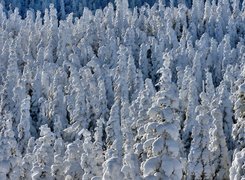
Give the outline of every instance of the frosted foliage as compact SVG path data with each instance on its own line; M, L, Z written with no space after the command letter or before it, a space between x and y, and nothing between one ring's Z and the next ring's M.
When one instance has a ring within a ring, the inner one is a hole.
M212 179L244 179L245 95L245 40L245 2L241 0L218 0L214 1L174 0L49 0L42 1L29 0L0 0L0 180L16 180L20 179L35 180L82 180L113 180Z
M244 179L245 177L245 167L244 169L245 163L245 149L243 148L242 150L235 153L234 154L234 159L232 163L232 165L230 169L230 179L238 180L240 179Z
M153 158L149 158L143 165L144 170L143 171L145 177L149 176L150 175L155 173L160 167L160 159L157 157L151 157Z
M190 150L188 157L188 165L187 174L188 179L198 179L202 178L207 179L212 179L214 175L212 163L212 155L211 151L208 147L210 140L209 133L211 117L209 110L209 108L205 98L207 97L205 93L203 91L200 96L203 103L196 108L197 115L196 119L197 123L193 128L192 133L192 139Z
M216 174L216 178L221 178L228 179L229 169L228 167L230 166L230 160L227 146L223 128L223 116L220 108L220 104L218 104L216 108L214 107L215 108L211 111L211 115L213 119L214 126L215 127L210 130L210 148L212 152L213 156L213 168L215 168ZM216 106L216 102L215 99L212 103L213 106Z
M236 148L243 149L245 146L244 137L245 139L245 126L244 119L243 121L245 111L244 107L245 103L244 99L245 85L244 83L240 85L238 90L237 95L238 96L234 106L235 112L235 116L237 119L237 123L233 125L232 135L235 142L237 146Z
M157 92L153 100L152 107L149 108L148 114L150 119L154 123L149 123L145 125L146 139L147 139L143 145L144 151L146 151L147 159L140 165L143 171L143 175L146 179L155 176L155 178L162 176L168 179L178 179L182 177L182 165L180 155L180 146L179 129L177 115L175 112L179 107L178 99L175 97L175 93L178 93L171 81L171 79L164 79L168 74L171 78L171 73L168 68L164 67L161 71L162 75L160 79L160 85L161 91ZM165 165L167 161L168 166Z
M221 90L219 91L220 95L220 102L219 102L221 107L221 111L223 111L225 112L223 116L224 118L223 123L224 129L224 133L226 138L226 142L228 147L228 150L232 149L234 143L232 139L232 134L233 116L233 109L231 100L230 96L230 92L229 92L226 84L222 83L220 86ZM225 98L225 97L229 97L230 98Z
M120 166L120 158L114 157L112 157L107 160L106 159L103 169L104 167L104 173L102 179L102 180L106 180L121 179L123 178L123 175L121 171L119 170L121 169Z

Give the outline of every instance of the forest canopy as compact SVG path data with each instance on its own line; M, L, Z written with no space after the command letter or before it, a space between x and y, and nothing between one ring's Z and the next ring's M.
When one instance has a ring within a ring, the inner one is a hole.
M245 178L245 120L245 38L245 1L235 0L231 2L227 0L206 1L198 0L192 2L190 7L189 1L158 1L150 6L145 5L134 7L126 0L115 0L114 4L103 1L34 1L1 1L0 8L0 180L32 179L87 180L144 179L149 180L174 179L223 179L240 180ZM94 5L91 11L81 3L104 2L105 8L101 9ZM142 1L129 1L137 4Z

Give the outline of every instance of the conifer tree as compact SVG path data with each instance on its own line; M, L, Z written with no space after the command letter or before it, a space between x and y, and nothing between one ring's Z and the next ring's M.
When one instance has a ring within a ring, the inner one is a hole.
M172 179L177 179L182 177L182 163L180 157L180 152L179 121L177 113L179 108L179 102L177 96L176 97L177 90L175 86L171 81L171 72L169 68L165 65L165 67L161 69L162 76L161 76L159 84L160 88L160 91L156 93L152 106L148 112L149 116L153 121L153 123L149 123L145 125L145 130L147 134L147 139L143 146L144 150L147 151L147 157L146 161L141 164L142 169L144 178L160 178L160 177Z
M230 179L238 180L239 179L243 179L245 177L244 170L244 161L245 157L244 153L245 149L244 148L240 151L238 151L238 152L234 154L234 157L231 168L230 169Z
M57 179L64 179L64 169L63 162L64 160L65 146L63 141L62 138L57 138L59 139L55 139L54 148L54 162L51 167L52 178L53 177Z
M240 151L245 148L244 137L244 131L245 125L243 121L244 111L244 91L245 85L244 83L240 85L238 90L237 95L238 96L236 101L235 104L234 108L235 112L235 117L237 121L233 126L232 131L232 136L234 140L236 149L236 151Z
M71 143L70 143L66 146L67 148L65 152L64 162L63 163L64 169L65 179L69 177L72 179L77 180L83 176L83 170L80 165L81 154L81 150L79 146L80 142L81 141L77 140Z
M226 139L223 128L223 117L221 109L221 105L220 102L216 102L217 100L218 99L214 99L211 105L213 109L211 112L211 115L213 119L214 126L215 127L210 129L210 147L213 157L213 167L215 172L214 177L215 178L219 179L220 178L225 179L229 179L229 172L230 160L228 152L227 144L226 143Z
M13 125L13 118L11 114L6 114L3 118L3 122L0 134L0 142L1 146L0 157L0 175L1 179L18 179L20 178L21 168L20 169L21 161L21 154L19 150L18 149L18 143L15 138L15 132L14 134L12 123Z
M106 160L103 164L103 175L102 179L112 179L115 177L119 178L123 178L123 175L121 171L116 170L117 167L117 169L121 169L122 163L122 140L120 126L121 121L120 114L119 103L117 99L111 109L110 116L109 120L108 120L106 129L105 129L107 136L106 140L107 146L107 151L105 156L105 160Z
M223 115L223 125L224 133L226 137L226 142L228 150L234 149L233 148L232 131L233 120L234 118L233 111L233 107L232 103L230 99L230 93L228 90L227 86L225 82L224 82L219 85L221 86L219 90L220 101L221 111Z
M18 134L19 148L22 153L25 151L25 148L27 144L29 139L31 136L30 132L31 126L30 106L30 96L26 95L28 96L26 98L22 100L20 109L21 111L20 119L20 123L18 125Z
M197 106L196 110L197 114L196 120L197 122L192 131L192 139L191 143L190 152L188 156L187 179L212 179L214 176L214 171L212 165L212 156L211 151L207 147L209 143L210 139L209 134L210 124L212 121L209 110L207 99L207 96L203 91L200 95L201 101L202 99L201 105Z
M51 179L51 167L53 163L53 157L54 155L53 148L50 147L53 147L55 141L55 137L53 133L50 130L50 129L47 124L40 126L40 137L37 141L36 139L36 144L33 151L34 155L34 160L33 158L31 173L32 171L32 179Z

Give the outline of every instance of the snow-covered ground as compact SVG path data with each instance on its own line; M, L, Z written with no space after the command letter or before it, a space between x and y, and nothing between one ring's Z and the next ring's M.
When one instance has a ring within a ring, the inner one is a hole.
M138 180L225 179L238 180L245 179L245 23L245 1L235 0L231 2L227 0L209 1L196 0L190 7L189 1L171 1L166 4L160 1L152 6L142 6L134 9L130 8L127 0L115 0L115 6L109 3L103 10L94 8L93 12L81 5L92 1L56 1L14 1L12 7L19 7L21 16L17 9L11 12L10 1L2 1L0 7L0 180L42 180L125 180ZM34 11L39 8L44 14ZM136 4L142 1L129 1ZM27 10L33 6L35 10Z

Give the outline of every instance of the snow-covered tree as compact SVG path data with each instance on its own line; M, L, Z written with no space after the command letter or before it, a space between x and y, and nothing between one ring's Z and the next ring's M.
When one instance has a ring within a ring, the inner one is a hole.
M25 147L27 146L28 141L31 136L30 132L31 126L30 106L30 96L27 96L26 98L22 100L21 104L21 108L19 109L21 110L20 123L18 125L18 136L19 148L21 152L25 151Z
M245 84L244 83L240 85L237 93L238 97L234 107L235 113L235 117L237 121L236 124L234 124L232 131L232 136L234 140L235 144L235 147L238 151L243 149L245 146L244 140L245 132L244 133L245 125L243 120L244 114L244 105L245 101L244 100Z
M13 122L13 118L11 114L6 114L4 118L3 117L3 122L0 134L0 142L1 146L0 157L0 178L4 180L11 179L19 179L21 174L21 166L20 168L21 162L21 154L19 150L18 149L18 143L15 138L12 124Z
M195 127L196 123L196 114L195 109L198 104L198 97L197 86L195 77L190 79L192 80L189 82L188 95L187 110L185 111L184 118L185 116L184 122L184 126L183 130L182 137L184 144L186 153L188 154L190 149L192 136L193 127Z
M80 179L83 175L83 170L80 165L81 153L81 149L79 148L79 144L80 144L79 140L78 140L71 143L70 143L66 146L67 148L65 152L65 154L63 164L64 171L63 172L65 176L65 178L66 180L69 176L70 178L75 180Z
M51 131L47 124L44 125L40 127L40 136L41 136L37 141L36 139L36 144L33 151L34 155L34 160L33 158L31 173L32 171L32 179L52 179L51 176L51 167L53 163L54 150L50 147L53 147L55 141L55 137L53 133Z
M210 150L208 147L210 140L209 132L210 128L210 124L212 121L207 100L207 96L203 91L200 95L201 101L202 99L201 105L197 106L196 110L197 114L196 120L197 122L193 128L192 133L192 139L191 144L190 151L188 155L187 174L187 179L210 179L214 178L214 172L212 163L212 155Z
M221 179L219 178L225 179L229 179L229 173L230 159L226 142L226 139L223 128L223 116L220 105L220 102L215 102L218 100L216 99L212 102L213 110L211 111L211 115L213 119L214 128L210 128L210 147L213 157L212 157L214 172L215 170L214 178Z
M220 84L220 88L218 88L218 90L220 98L220 103L221 109L223 116L223 128L225 136L226 142L228 149L228 150L232 150L233 146L232 131L232 127L234 119L233 111L233 107L232 103L230 99L230 93L228 90L226 83L224 83L224 82Z
M230 179L239 180L239 179L243 179L245 178L244 165L245 153L245 149L243 148L242 150L237 152L234 157L231 168L230 169Z
M161 91L157 92L154 98L153 103L148 112L150 118L154 122L145 124L146 139L147 138L143 146L144 149L147 153L147 157L146 161L141 164L141 166L143 173L143 177L147 179L152 178L178 179L182 177L182 162L180 156L180 148L179 123L178 115L179 103L176 86L172 83L171 78L171 72L168 67L164 67L160 71L162 75L159 82L160 90Z
M64 179L64 165L63 167L64 156L65 148L63 140L60 138L56 139L55 138L54 149L54 162L51 167L51 172L53 177L57 179Z
M105 130L107 135L106 141L107 145L107 151L105 156L105 160L106 160L103 164L103 178L101 179L112 179L116 177L117 178L123 178L123 175L121 171L118 171L121 169L122 163L122 136L120 126L121 121L120 114L119 103L117 99L111 109L110 116L110 117L107 123L107 126Z

